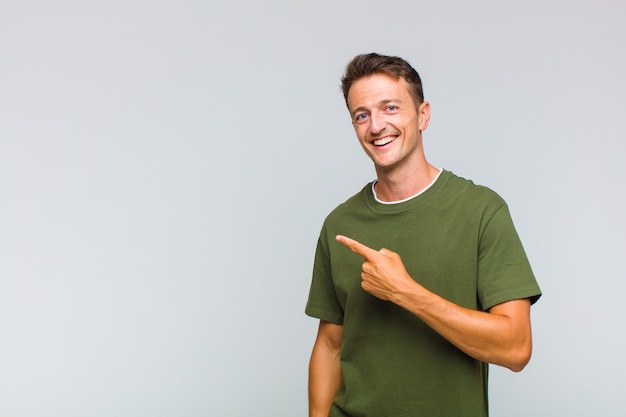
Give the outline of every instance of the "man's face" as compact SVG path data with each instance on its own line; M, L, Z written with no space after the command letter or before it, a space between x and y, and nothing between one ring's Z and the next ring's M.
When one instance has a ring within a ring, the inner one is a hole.
M352 84L348 94L348 105L352 118L352 122L359 140L363 148L374 163L376 168L387 171L409 165L417 161L421 153L421 131L427 127L430 114L429 103L422 103L418 110L409 92L408 83L403 79L396 80L384 74L375 74L359 79Z

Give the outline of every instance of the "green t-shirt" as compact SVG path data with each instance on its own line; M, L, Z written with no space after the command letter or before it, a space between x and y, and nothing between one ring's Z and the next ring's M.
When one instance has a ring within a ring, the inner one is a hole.
M487 365L468 356L439 335L411 313L392 303L378 299L361 289L362 257L335 241L336 234L348 236L374 249L387 248L400 254L410 276L429 290L459 305L476 310L485 310L497 304L514 299L529 298L534 303L541 294L505 203L496 193L444 170L430 188L410 200L394 204L384 204L376 201L370 184L337 208L326 218L319 237L310 292L305 312L310 316L343 325L341 360L344 383L335 397L330 416L391 416L395 417L412 416L487 416Z

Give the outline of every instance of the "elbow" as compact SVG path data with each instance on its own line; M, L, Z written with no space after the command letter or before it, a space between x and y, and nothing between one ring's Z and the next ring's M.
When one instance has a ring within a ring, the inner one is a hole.
M514 372L519 372L523 370L529 362L532 354L532 335L530 321L530 304L528 299L502 303L491 308L488 313L500 315L499 319L502 326L498 328L496 344L498 344L497 353L500 364Z
M508 366L509 369L514 372L519 372L523 370L526 366L528 363L530 359L529 355L528 357L524 358L520 358L519 360L512 361Z
M530 343L526 343L511 352L506 365L507 368L514 372L519 372L523 370L529 362L532 354L532 346Z

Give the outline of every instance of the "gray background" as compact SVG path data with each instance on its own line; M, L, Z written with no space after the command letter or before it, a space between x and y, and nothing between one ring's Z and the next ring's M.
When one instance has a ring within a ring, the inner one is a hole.
M1 1L0 17L0 416L306 416L306 371L317 323L303 314L317 235L325 214L373 178L373 168L355 139L338 85L345 63L356 53L375 51L406 57L421 73L434 115L424 138L430 162L495 189L507 200L545 296L533 309L535 347L533 359L521 374L492 366L491 407L493 416L624 416L623 385L626 347L624 293L626 243L624 159L626 7L623 1L371 1L262 2L244 1Z

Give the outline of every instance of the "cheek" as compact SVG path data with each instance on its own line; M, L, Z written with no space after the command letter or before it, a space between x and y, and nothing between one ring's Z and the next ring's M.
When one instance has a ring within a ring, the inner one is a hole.
M355 125L354 128L356 135L360 141L363 141L367 136L367 126L363 125Z

